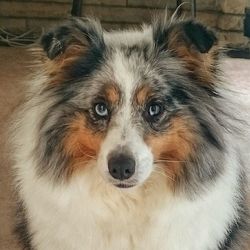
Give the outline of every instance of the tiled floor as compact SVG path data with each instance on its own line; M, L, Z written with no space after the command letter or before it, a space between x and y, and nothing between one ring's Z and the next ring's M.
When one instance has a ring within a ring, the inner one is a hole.
M22 99L24 91L24 86L28 73L31 69L28 67L30 58L25 50L16 48L0 47L0 250L15 250L19 249L13 236L11 233L11 229L13 224L13 215L14 199L11 190L12 175L11 174L11 151L7 149L5 143L9 138L5 136L8 126L7 122L14 110L20 103ZM234 84L234 87L245 94L239 98L246 104L246 112L250 112L250 60L234 59L225 59L222 67L225 69L228 81Z

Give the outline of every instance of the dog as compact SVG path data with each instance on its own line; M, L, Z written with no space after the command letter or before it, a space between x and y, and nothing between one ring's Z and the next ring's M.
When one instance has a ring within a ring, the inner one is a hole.
M243 134L247 126L235 110L228 95L227 84L222 81L220 65L220 50L216 34L199 22L192 20L178 20L166 21L159 19L138 29L106 32L97 20L89 18L72 18L67 22L45 33L33 51L36 57L34 64L34 74L31 78L25 104L20 109L14 123L13 156L15 160L14 168L16 175L15 182L19 200L16 231L24 249L35 250L224 250L249 250L250 215L247 197L247 161L244 151L246 138Z

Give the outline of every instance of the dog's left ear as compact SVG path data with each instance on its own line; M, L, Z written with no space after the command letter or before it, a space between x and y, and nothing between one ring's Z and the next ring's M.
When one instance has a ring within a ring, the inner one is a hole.
M164 24L159 21L155 24L153 28L154 32L154 39L157 45L166 47L164 49L169 49L178 50L178 46L184 46L188 49L194 49L198 52L203 53L208 53L213 46L217 44L217 38L214 32L200 23L193 20L189 20L187 21L181 21L168 24Z
M201 24L200 23L196 23L192 21L188 21L190 22L183 23L183 27L184 37L187 43L193 44L199 52L204 53L208 53L212 46L216 44L217 43L217 39L214 33L210 30ZM185 38L186 35L186 40Z
M217 59L218 51L216 46L218 41L216 36L214 32L200 23L192 20L187 21L179 21L168 24L164 24L159 22L153 27L154 34L154 39L156 46L162 50L167 51L173 56L181 59L185 64L185 66L194 77L198 77L209 81L210 74L209 73L213 71L213 68Z

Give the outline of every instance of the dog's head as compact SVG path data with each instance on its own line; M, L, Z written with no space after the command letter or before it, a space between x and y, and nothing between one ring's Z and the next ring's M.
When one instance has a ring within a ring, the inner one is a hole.
M216 105L217 60L218 54L216 47L217 40L214 33L199 23L191 20L166 23L160 21L136 31L107 32L103 30L98 22L88 19L73 19L64 25L60 26L41 37L41 44L47 56L43 58L43 67L47 79L41 94L45 100L53 100L41 122L39 140L36 150L39 157L40 173L46 173L58 178L68 178L80 171L91 168L97 168L99 173L107 181L118 187L127 187L136 186L145 182L153 172L158 171L166 176L166 182L175 187L189 185L194 186L212 178L220 171L217 162L223 149L223 145Z

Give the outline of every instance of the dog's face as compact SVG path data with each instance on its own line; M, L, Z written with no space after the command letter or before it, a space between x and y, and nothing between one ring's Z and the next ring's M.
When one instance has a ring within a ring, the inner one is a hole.
M214 34L199 23L188 21L165 24L159 22L142 30L113 33L103 32L99 24L91 20L74 19L68 23L44 35L40 41L47 56L43 65L48 80L41 95L53 100L42 120L40 128L40 140L36 150L40 160L40 174L48 173L57 178L68 178L79 170L84 171L85 168L97 168L100 175L107 181L118 187L131 187L144 183L154 170L166 174L166 181L175 186L182 184L195 185L213 177L220 171L217 167L217 160L223 147L216 111L216 104L213 97L217 95L215 91L217 52L212 46L217 42Z

